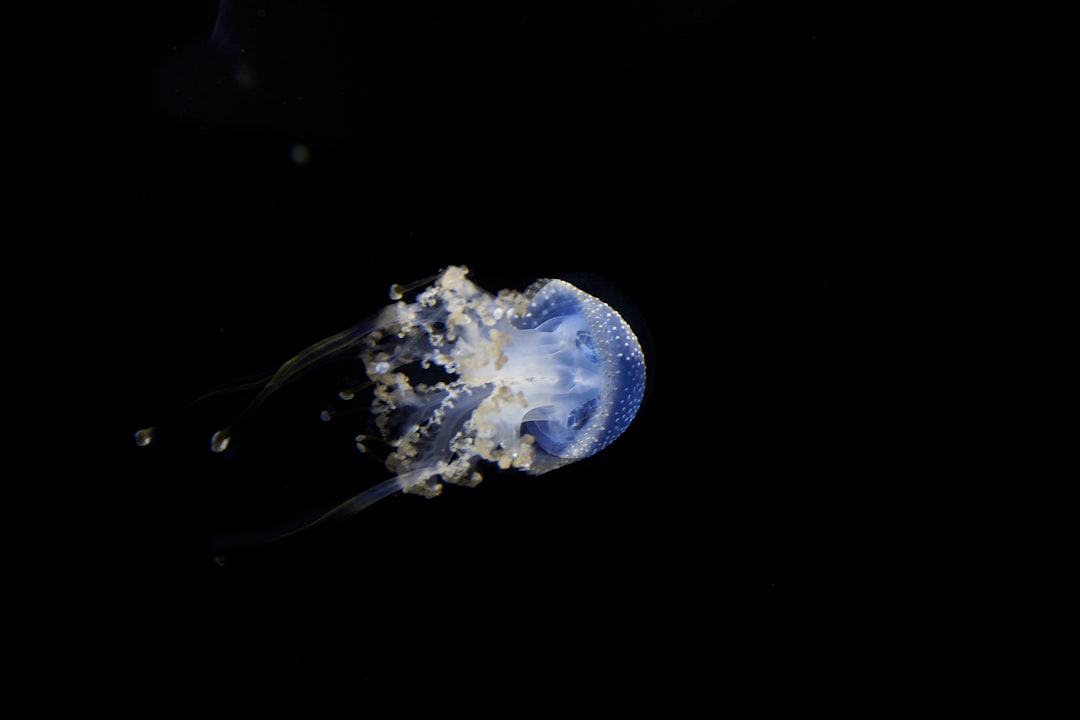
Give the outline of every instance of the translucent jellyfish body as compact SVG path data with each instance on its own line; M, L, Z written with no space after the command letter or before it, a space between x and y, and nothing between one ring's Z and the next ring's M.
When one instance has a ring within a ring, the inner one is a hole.
M590 456L611 444L628 427L641 405L647 372L639 340L618 311L562 279L538 280L523 292L505 290L493 295L469 281L465 267L451 266L441 272L410 302L400 299L364 322L309 347L285 363L266 382L241 417L257 410L273 393L322 360L352 352L362 362L368 381L360 388L342 391L341 398L348 401L362 390L371 390L370 411L375 432L355 438L361 452L379 446L392 477L354 496L313 521L279 534L278 538L326 520L345 517L397 492L435 497L446 483L474 487L482 478L477 466L483 461L536 476ZM231 442L232 426L213 435L211 449L222 452ZM135 433L138 445L149 445L153 437L152 427ZM406 289L394 286L391 297L403 299Z

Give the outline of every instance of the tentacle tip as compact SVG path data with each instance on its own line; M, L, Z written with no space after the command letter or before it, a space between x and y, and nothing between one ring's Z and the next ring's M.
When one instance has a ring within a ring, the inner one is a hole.
M224 430L215 432L211 439L211 451L217 453L223 453L228 447L232 438Z

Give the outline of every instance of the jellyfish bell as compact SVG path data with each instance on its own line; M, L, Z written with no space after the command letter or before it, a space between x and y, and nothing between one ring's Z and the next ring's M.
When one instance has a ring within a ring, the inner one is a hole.
M524 291L503 290L493 295L470 281L466 267L449 266L434 277L408 287L392 286L391 303L366 321L312 345L284 363L260 388L252 401L229 426L212 435L211 450L221 452L232 446L234 430L280 389L323 361L346 354L359 358L367 379L357 387L343 388L337 397L353 404L361 394L369 396L370 432L356 436L357 450L382 454L390 477L311 519L267 534L233 539L228 545L239 547L279 539L319 524L347 517L397 492L434 498L446 483L468 487L480 483L482 463L537 476L588 457L609 446L627 429L641 405L646 383L645 359L636 334L615 309L563 279L538 279ZM138 446L149 446L155 436L151 427L135 433ZM410 302L403 299L423 285ZM332 419L334 413L324 410L323 419Z

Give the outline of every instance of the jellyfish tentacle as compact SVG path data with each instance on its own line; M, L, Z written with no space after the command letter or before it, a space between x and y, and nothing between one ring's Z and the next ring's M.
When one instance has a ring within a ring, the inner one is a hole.
M228 555L241 550L250 549L278 541L319 526L326 526L343 520L367 508L381 500L401 492L414 492L427 496L437 495L442 488L436 483L431 482L429 473L414 471L389 478L325 510L265 531L240 533L216 537L212 548L219 563Z
M155 438L160 424L168 425L179 416L187 414L209 401L222 396L254 390L263 387L273 375L273 371L266 371L230 381L221 384L204 393L175 413L160 420L158 424L138 430L134 435L137 446L144 447L151 444Z
M211 449L215 452L223 452L229 445L234 428L257 410L276 392L328 359L336 356L362 343L366 337L385 323L385 316L392 306L362 322L343 331L312 344L283 363L265 382L261 383L259 392L245 408L224 428L214 433L211 439Z

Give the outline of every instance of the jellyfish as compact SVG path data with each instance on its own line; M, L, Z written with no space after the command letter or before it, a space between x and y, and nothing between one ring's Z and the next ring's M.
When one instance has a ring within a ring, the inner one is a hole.
M539 279L522 292L511 290L489 293L472 282L465 266L449 266L434 276L409 286L391 286L392 303L365 321L310 346L281 365L259 388L251 401L229 425L211 436L211 450L222 453L231 445L234 428L289 383L327 359L350 353L361 362L367 381L341 390L338 398L349 403L367 392L372 432L354 438L360 452L381 450L389 477L313 518L260 539L258 544L282 538L314 526L348 517L391 495L402 493L430 498L439 495L445 483L472 488L482 481L481 463L538 476L591 456L610 445L627 429L641 405L646 385L646 365L640 341L623 317L609 305L562 279ZM155 430L149 427L134 434L138 446L151 445Z

